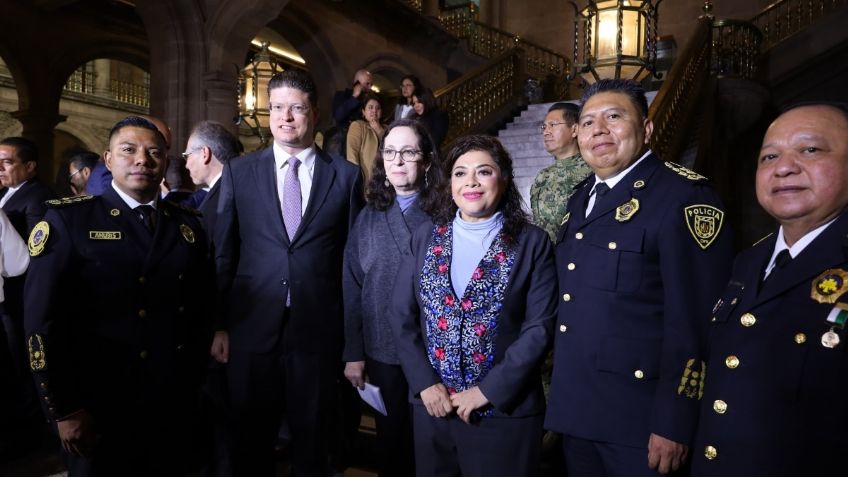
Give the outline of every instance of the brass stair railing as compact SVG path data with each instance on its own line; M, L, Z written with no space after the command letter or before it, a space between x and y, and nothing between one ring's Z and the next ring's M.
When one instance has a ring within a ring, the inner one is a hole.
M470 51L487 59L491 59L515 48L521 48L524 52L525 69L528 75L542 81L551 76L555 86L552 99L565 99L568 91L568 82L566 78L570 65L568 59L552 50L535 44L503 30L490 26L478 21L477 17L478 9L472 2L466 5L448 8L441 12L439 19L446 30L458 38L467 40Z
M749 22L734 20L714 20L712 26L712 55L710 73L717 78L730 77L737 77L745 79L754 79L757 71L757 63L760 51L763 35L755 25Z
M842 6L848 4L848 0L780 0L767 7L749 21L763 33L763 49L769 49L778 43L803 30L815 21Z
M449 115L449 127L443 144L447 145L456 138L472 131L491 114L515 102L522 94L521 82L523 78L524 55L522 49L514 48L493 59L434 92L438 107Z
M680 156L686 143L686 128L691 124L701 94L710 76L712 17L703 17L698 20L698 24L695 32L673 65L667 77L650 106L648 115L654 126L651 142L651 149L664 159L674 161Z

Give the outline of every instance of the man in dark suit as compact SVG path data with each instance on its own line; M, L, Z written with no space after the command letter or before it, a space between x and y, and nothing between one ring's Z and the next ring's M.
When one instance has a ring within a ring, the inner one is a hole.
M239 155L238 139L220 123L213 121L202 121L194 127L187 142L186 150L182 154L193 183L200 188L191 195L183 204L201 211L207 232L212 237L216 221L220 184L219 180L226 162Z
M270 123L274 146L225 164L221 185L215 241L222 315L212 348L213 356L225 365L231 402L238 426L235 435L234 463L236 475L273 475L273 448L284 404L291 430L291 456L294 476L325 476L327 463L326 430L335 395L335 382L340 373L343 328L341 275L343 251L348 233L361 207L361 186L359 169L346 161L334 160L313 145L314 128L318 118L316 85L311 77L301 71L290 70L277 74L269 83Z
M26 366L26 352L24 348L23 321L23 292L25 275L7 278L3 284L5 299L0 315L2 322L0 334L0 353L8 352L13 368L0 374L12 376L13 382L2 382L2 387L14 395L17 404L12 409L1 409L0 413L11 413L12 419L21 430L12 444L19 445L36 439L36 435L29 438L39 427L33 423L42 422L34 388ZM37 180L38 150L33 142L21 137L10 137L0 141L0 184L5 188L0 191L0 206L8 217L16 232L25 240L34 226L46 213L45 201L55 197L51 190Z
M553 374L545 426L564 434L564 453L570 476L651 476L677 469L685 458L696 424L703 372L701 344L708 317L699 311L713 302L726 280L732 255L731 237L720 201L704 177L675 164L662 162L647 146L654 126L647 117L647 102L642 88L632 81L602 80L585 90L578 123L578 141L583 157L593 172L572 194L556 246L557 266L561 299L556 327Z
M208 294L214 286L214 264L208 252L205 234L196 212L159 199L159 187L166 165L164 139L151 122L139 117L128 117L113 126L105 162L114 176L112 184L101 197L87 196L50 201L47 215L36 225L28 243L31 260L26 286L26 338L30 368L35 377L45 413L56 424L70 476L156 475L169 476L197 473L204 461L206 434L200 409L200 391L205 372L212 329L212 311Z
M700 419L693 456L693 475L730 477L759 475L776 477L834 475L848 475L848 462L842 456L848 444L848 408L844 405L848 396L848 333L845 328L848 317L848 137L848 108L844 105L820 103L795 106L778 117L767 130L757 163L756 190L759 203L781 225L776 232L737 256L728 286L713 310L710 332L710 355Z

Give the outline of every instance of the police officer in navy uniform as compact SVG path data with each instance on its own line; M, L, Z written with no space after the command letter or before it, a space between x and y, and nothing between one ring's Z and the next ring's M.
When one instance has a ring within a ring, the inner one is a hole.
M710 354L699 428L693 453L693 476L803 476L848 475L848 462L844 457L848 442L848 336L845 329L848 318L848 119L846 106L820 103L792 107L777 118L767 130L757 163L756 188L758 201L780 224L778 231L737 256L728 286L714 308L710 328Z
M570 476L645 476L674 471L684 462L696 426L702 369L702 340L709 320L702 306L712 305L726 281L732 256L731 238L720 201L702 176L673 163L665 163L647 147L654 126L647 118L647 102L642 88L632 81L602 80L588 88L583 97L578 129L579 148L594 173L581 184L569 200L568 211L558 235L556 254L561 303L555 328L554 366L545 427L564 434L563 448Z
M113 126L105 161L113 175L112 185L99 197L87 196L51 201L45 219L35 226L28 240L31 262L25 293L26 310L25 323L29 361L47 417L56 423L70 476L176 476L198 471L202 465L205 437L199 397L212 335L208 293L214 286L214 265L207 251L207 241L197 213L157 198L166 163L164 138L152 123L140 117L127 117Z

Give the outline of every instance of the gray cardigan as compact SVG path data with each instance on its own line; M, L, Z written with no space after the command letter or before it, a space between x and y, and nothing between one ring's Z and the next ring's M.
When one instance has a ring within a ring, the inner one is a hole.
M372 359L388 364L400 365L389 321L389 307L398 269L403 257L411 254L411 230L415 230L420 224L433 220L418 205L417 198L404 215L396 201L387 211L380 211L368 206L360 213L350 234L345 250L343 276L343 290L345 310L345 340L343 360L347 362L364 360L366 355Z

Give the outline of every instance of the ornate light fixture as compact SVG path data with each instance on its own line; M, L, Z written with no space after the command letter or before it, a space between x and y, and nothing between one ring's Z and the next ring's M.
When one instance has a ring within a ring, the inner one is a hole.
M640 80L649 74L656 76L658 8L661 0L652 5L652 0L588 0L588 5L581 11L575 2L571 2L575 12L574 29L574 67L569 79L573 79L579 74L588 83L593 83L603 78L629 79Z
M239 114L236 120L236 124L244 124L249 127L252 133L260 138L261 147L266 147L271 136L269 128L269 99L267 89L270 80L274 74L283 71L283 67L269 51L270 42L264 41L260 45L260 49L254 56L250 63L239 72L238 90Z

